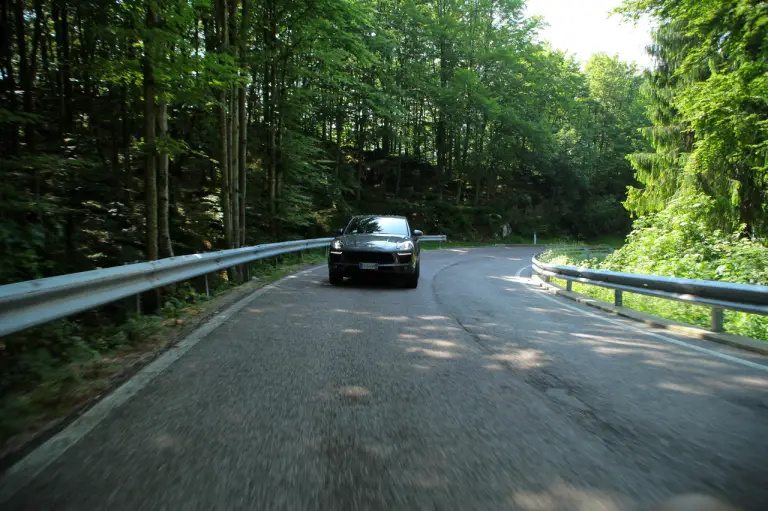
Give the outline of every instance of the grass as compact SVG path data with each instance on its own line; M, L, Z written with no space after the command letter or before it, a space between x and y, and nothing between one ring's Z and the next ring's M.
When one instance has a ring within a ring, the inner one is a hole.
M622 307L633 309L667 319L692 325L703 328L709 328L711 324L711 308L707 307L633 293L623 292ZM724 315L724 328L725 332L768 341L768 318L762 316L735 311L725 310ZM614 303L614 290L592 285L573 282L572 287L573 291L607 303ZM562 255L552 260L552 264L577 264L584 261L572 260ZM553 278L551 282L566 288L566 280Z
M0 383L0 456L14 452L41 431L54 426L73 411L88 403L198 326L202 321L227 302L307 266L324 262L327 258L324 250L283 256L249 264L250 281L241 286L229 281L220 274L212 282L211 297L187 284L178 285L166 296L161 308L153 315L130 314L116 325L114 319L101 311L95 324L91 316L89 325L77 320L62 320L7 337L0 341L0 362L3 372Z

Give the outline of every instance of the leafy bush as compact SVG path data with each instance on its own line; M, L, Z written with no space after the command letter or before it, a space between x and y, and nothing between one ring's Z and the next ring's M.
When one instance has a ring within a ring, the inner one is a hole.
M762 285L768 285L768 247L763 240L752 240L735 233L727 233L712 228L708 222L714 203L708 196L698 194L678 197L659 213L638 219L632 232L627 238L626 245L604 259L578 260L553 250L543 255L554 264L572 264L609 270L683 278L700 279ZM633 294L625 294L624 305L630 308L704 327L710 324L710 308ZM726 331L768 341L768 317L726 310L724 321ZM575 283L574 290L604 300L610 300L612 295L608 290Z

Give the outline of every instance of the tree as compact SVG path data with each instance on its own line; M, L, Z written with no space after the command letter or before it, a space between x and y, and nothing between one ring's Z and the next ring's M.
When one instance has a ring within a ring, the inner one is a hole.
M656 152L635 154L630 158L645 189L631 189L627 205L633 211L638 213L661 210L671 197L702 192L715 200L710 219L713 225L727 230L740 229L746 236L764 235L768 226L768 198L764 192L768 186L768 164L764 156L768 143L768 106L764 99L768 94L768 47L763 43L768 37L764 3L756 0L695 0L636 0L626 2L621 10L628 18L647 13L660 21L659 29L655 32L652 53L657 59L657 67L647 78L648 95L651 101L653 126L645 131Z

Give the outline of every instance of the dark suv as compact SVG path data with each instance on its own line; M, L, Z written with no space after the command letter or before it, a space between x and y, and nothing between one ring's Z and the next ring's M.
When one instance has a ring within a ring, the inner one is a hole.
M331 242L328 263L330 284L342 285L344 277L367 274L389 274L403 277L406 287L414 288L418 287L420 250L418 238L423 234L418 230L412 230L406 218L398 216L375 216L364 215L353 217L345 229L339 231L337 238Z

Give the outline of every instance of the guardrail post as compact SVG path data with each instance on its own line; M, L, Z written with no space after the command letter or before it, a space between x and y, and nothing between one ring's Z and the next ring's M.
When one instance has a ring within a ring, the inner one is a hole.
M210 292L208 275L207 272L204 276L205 292L207 297L210 297Z
M534 231L533 236L533 244L536 245L537 245L537 235L536 231Z
M715 332L723 332L724 330L723 309L719 307L712 307L711 314L711 330Z
M571 280L567 280L566 283L566 290L570 292L571 290L572 292L572 282Z
M623 291L615 288L614 292L615 296L614 297L614 302L615 306L619 307L623 306Z

